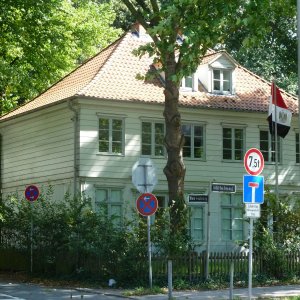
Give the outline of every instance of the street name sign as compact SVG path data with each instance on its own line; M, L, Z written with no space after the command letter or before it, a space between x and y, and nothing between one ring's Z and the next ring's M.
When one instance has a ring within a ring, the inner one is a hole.
M188 202L191 203L207 203L209 200L209 196L206 194L189 194L188 197Z
M235 193L236 191L236 185L234 184L215 183L212 183L211 185L211 189L213 192L230 193Z

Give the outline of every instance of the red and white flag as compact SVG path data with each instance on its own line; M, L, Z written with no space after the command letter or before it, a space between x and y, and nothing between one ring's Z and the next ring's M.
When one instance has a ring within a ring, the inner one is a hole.
M271 99L269 107L268 119L270 132L271 134L275 134L275 127L277 123L277 135L283 138L288 134L290 127L292 114L289 110L283 99L279 89L274 83L272 83L271 90ZM276 114L275 116L275 112L276 110Z

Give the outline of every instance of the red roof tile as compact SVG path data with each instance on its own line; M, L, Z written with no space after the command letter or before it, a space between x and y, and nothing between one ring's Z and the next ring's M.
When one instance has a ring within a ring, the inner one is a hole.
M136 78L138 74L144 75L148 72L152 65L152 59L145 55L141 58L134 56L131 52L146 41L142 38L137 38L135 34L128 33L124 36L92 58L55 84L43 93L31 101L0 118L0 122L32 111L53 104L63 101L72 97L84 97L100 99L114 99L124 101L133 101L157 103L164 103L163 84L157 79L144 81ZM268 108L270 92L270 83L257 76L241 66L237 65L236 70L236 95L216 95L208 93L204 91L194 92L186 92L180 94L180 104L184 106L219 109L259 112L267 112ZM284 92L282 96L294 114L297 110L298 104L295 97ZM201 64L208 63L217 57L221 53L210 51L204 58Z

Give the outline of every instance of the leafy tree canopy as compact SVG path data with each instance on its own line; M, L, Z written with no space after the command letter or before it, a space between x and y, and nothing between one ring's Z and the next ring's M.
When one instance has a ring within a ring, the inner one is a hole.
M249 32L245 23L242 23L239 29L234 32L229 32L224 45L237 60L241 64L255 73L269 81L274 78L279 86L292 93L297 93L297 26L296 15L297 9L295 0L286 0L284 1L278 0L276 1L270 1L267 11L268 20L266 24L269 29L263 37L257 43L249 44L246 38Z
M91 56L100 48L104 47L118 36L119 30L114 29L111 25L115 18L115 14L111 8L110 4L99 4L93 1L81 0L8 0L2 2L0 8L0 87L1 113L5 112L35 96L59 79L67 72L74 68L76 64Z

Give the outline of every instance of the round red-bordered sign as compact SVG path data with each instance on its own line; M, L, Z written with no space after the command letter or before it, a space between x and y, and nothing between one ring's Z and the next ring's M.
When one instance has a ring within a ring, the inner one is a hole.
M136 206L139 213L144 216L149 216L153 215L156 211L158 207L158 201L154 194L148 193L144 193L137 198L136 202Z
M244 165L246 170L248 174L255 176L260 174L262 171L264 167L264 158L262 154L259 149L254 148L250 148L246 153L244 157Z
M32 185L28 186L25 190L25 197L28 201L32 202L37 200L39 196L39 190L35 185Z

